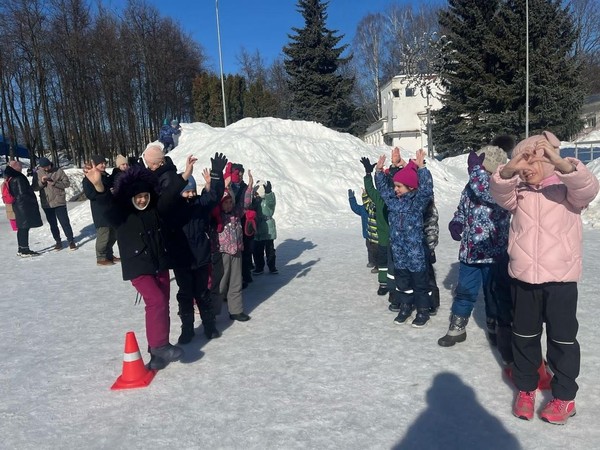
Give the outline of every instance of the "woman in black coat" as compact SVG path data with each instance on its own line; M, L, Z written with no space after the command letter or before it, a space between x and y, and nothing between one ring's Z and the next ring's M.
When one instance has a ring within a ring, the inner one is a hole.
M13 205L17 226L18 256L24 257L37 256L39 253L29 250L29 232L30 228L37 228L43 225L36 196L32 187L25 175L21 173L23 168L20 162L13 160L6 168L5 173L5 178L9 180L9 190L11 194L15 199Z
M169 344L170 318L169 314L170 284L169 270L171 259L165 242L163 227L164 218L172 213L172 207L192 172L195 159L190 156L187 161L186 170L182 176L177 177L169 188L165 190L159 189L158 179L154 173L142 166L135 166L122 173L112 191L105 188L100 171L95 166L87 172L86 177L93 186L97 194L97 200L105 207L107 220L116 228L118 248L120 252L123 280L130 280L132 284L141 295L146 306L145 311L146 334L151 358L149 365L151 369L163 369L169 362L179 360L183 355L183 349Z

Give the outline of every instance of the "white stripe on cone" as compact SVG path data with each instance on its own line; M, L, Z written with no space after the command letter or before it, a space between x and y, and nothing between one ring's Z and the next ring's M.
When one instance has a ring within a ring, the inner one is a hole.
M133 362L139 359L141 359L141 355L139 350L133 353L124 353L124 356L123 361L126 362Z

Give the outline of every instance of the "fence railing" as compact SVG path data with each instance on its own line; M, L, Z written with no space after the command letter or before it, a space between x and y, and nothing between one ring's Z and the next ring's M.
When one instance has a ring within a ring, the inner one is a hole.
M587 163L599 157L600 157L600 140L596 140L592 141L587 141L574 143L572 147L561 147L560 151L561 157L574 157L578 159L584 163Z

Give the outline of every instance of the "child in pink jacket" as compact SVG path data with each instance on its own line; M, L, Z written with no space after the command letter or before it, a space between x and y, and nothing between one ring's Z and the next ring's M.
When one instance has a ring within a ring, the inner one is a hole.
M529 421L534 416L536 390L538 385L538 369L542 362L541 334L542 324L546 323L548 363L554 374L551 383L553 398L543 409L540 416L545 421L556 424L563 424L576 413L574 401L578 387L576 380L580 367L580 348L576 338L578 327L576 309L578 296L577 286L582 270L582 231L581 212L599 193L599 181L583 163L574 158L561 158L559 151L560 141L551 133L546 131L541 135L532 136L520 142L513 151L513 158L493 174L490 184L490 190L497 203L511 212L512 218L509 235L509 275L514 279L511 289L514 307L513 328L513 343L514 357L513 380L519 391L513 407L513 415Z

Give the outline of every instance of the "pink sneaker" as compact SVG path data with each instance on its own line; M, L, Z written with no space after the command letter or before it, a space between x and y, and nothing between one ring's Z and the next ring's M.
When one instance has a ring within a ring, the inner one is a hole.
M549 402L548 402L542 411L540 416L542 420L554 424L565 424L569 418L576 414L575 404L574 400L561 400L554 398Z
M536 391L519 391L513 407L513 415L521 419L526 420L530 420L533 418L534 414L535 399Z

